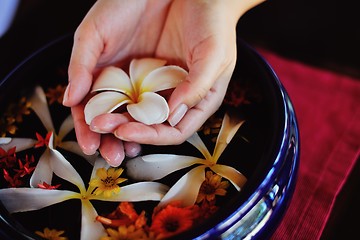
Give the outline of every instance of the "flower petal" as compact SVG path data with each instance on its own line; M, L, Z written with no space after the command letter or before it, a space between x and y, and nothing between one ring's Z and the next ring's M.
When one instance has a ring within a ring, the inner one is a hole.
M12 138L8 137L0 137L0 145L7 144L9 144L11 142Z
M51 132L48 144L48 148L53 149L54 149L54 132Z
M28 211L40 209L49 206L72 198L76 198L79 194L71 191L63 190L52 190L36 188L6 188L0 190L0 200L4 205L7 210L11 213Z
M129 70L130 76L130 78L135 89L139 89L142 84L143 79L152 71L156 69L165 65L166 61L161 59L149 58L144 58L140 59L133 59L130 64Z
M37 86L34 93L30 99L29 101L31 102L31 107L37 115L47 130L48 132L53 131L54 131L54 128L52 120L48 106L45 93L44 92L42 88L43 87Z
M175 155L169 154L151 154L149 155L141 156L131 159L126 162L126 171L127 175L136 180L151 180L149 181L160 179L169 174L180 169L190 166L197 163L201 163L205 161L199 158L188 156Z
M69 115L63 122L60 127L58 137L57 135L58 141L59 142L61 142L66 135L72 130L74 129L74 124L73 120L72 115Z
M16 147L16 152L18 152L34 147L34 145L38 142L34 139L26 138L0 138L0 147L7 151L12 148L15 147Z
M98 157L95 162L91 175L90 179L92 179L96 177L97 177L97 173L98 169L102 169L101 168L105 169L105 177L104 175L105 179L107 175L106 171L110 166L106 160L101 157Z
M98 215L97 211L96 210L90 202L90 201L86 200L82 202L82 209L81 230L81 235L80 239L82 240L95 239L99 239L104 236L106 236L106 234L105 229L101 223L95 220Z
M139 92L146 92L148 91L155 92L168 89L174 88L182 81L186 78L188 74L187 71L182 68L178 66L164 66L154 70L147 75L143 81L141 87L141 91Z
M199 166L194 168L187 173L176 182L162 199L159 204L159 206L163 206L171 202L176 201L180 201L183 206L190 206L194 204L197 198L201 185L205 180L205 168L208 166Z
M64 157L60 152L54 149L50 151L50 158L52 170L57 176L72 183L78 187L81 192L85 192L85 186L83 181L81 177L77 171L75 169Z
M38 184L41 184L45 182L50 185L52 181L53 172L52 167L50 161L51 155L50 151L51 151L48 147L43 154L41 156L33 173L30 179L30 186L33 187L38 187Z
M217 164L209 168L219 175L229 180L234 186L239 192L241 189L245 184L247 180L247 179L244 175L234 168L229 166Z
M102 91L107 90L118 91L124 93L128 95L133 92L133 87L128 75L121 69L113 66L109 66L109 67L104 68L94 83L93 87L92 88L92 92L97 91Z
M92 195L92 199L97 200L117 202L121 202L128 201L126 202L151 201L159 201L165 195L169 188L165 185L160 183L154 182L138 182L133 184L128 185L120 187L120 192L109 197L105 197L104 195Z
M163 97L158 94L151 92L145 92L139 96L139 102L135 104L131 104L127 105L127 109L130 115L136 120L143 123L148 125L157 124L164 122L168 117L169 113L169 109L168 105L166 101Z
M125 104L131 101L127 96L121 93L115 92L103 92L96 95L89 100L84 109L85 118L86 124L90 124L93 118L97 116L105 113L109 113L113 111L117 108L124 104Z
M212 156L208 150L206 146L202 140L199 136L197 132L196 131L193 135L186 140L188 142L198 149L202 154L205 158L207 160L211 160L212 158Z
M234 116L230 117L226 112L223 119L221 128L219 133L218 136L214 150L213 157L215 161L216 162L236 133L237 131L244 122L245 121L240 121L239 119Z

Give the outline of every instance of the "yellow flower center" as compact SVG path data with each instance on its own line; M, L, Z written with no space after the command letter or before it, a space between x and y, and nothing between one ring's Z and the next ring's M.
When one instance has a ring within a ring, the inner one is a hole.
M109 176L104 179L101 179L101 180L106 187L111 187L115 185L115 179L113 179L113 178Z

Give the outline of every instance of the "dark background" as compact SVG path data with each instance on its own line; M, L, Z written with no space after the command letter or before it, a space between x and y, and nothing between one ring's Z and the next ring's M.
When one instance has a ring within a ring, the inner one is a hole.
M358 14L357 1L343 0L269 0L246 13L240 20L238 26L239 36L252 45L265 48L285 57L328 70L354 77L360 79L360 26L360 14ZM9 72L27 56L50 41L65 34L73 33L95 0L63 0L59 1L39 0L22 0L20 4L13 23L10 29L0 40L0 80L4 78ZM335 207L322 238L327 239L341 239L357 235L356 222L349 220L360 215L359 205L360 199L360 165L359 160L351 176L337 200Z

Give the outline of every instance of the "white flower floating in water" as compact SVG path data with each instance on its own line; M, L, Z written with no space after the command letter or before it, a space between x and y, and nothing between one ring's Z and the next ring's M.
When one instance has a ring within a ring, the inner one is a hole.
M148 125L162 123L168 118L169 112L169 108L166 99L156 92L169 89L176 87L178 83L185 79L188 73L183 69L177 66L171 65L165 66L166 61L152 58L145 58L141 59L135 59L130 62L129 77L122 69L111 66L106 68L102 71L92 87L92 92L100 92L91 98L86 105L84 111L86 124L90 124L93 118L104 113L110 113L122 106L126 105L128 113L137 121L141 122Z
M226 114L225 114L212 156L197 133L193 134L187 141L198 149L205 158L199 158L191 156L187 156L170 154L151 154L135 158L128 161L126 165L128 176L140 180L155 180L160 179L173 172L196 164L200 166L195 167L187 173L175 183L161 201L159 205L165 205L173 201L180 201L185 206L190 206L194 204L198 195L201 185L205 180L205 169L209 168L217 174L229 180L239 192L247 180L246 177L233 167L225 165L219 164L217 162L221 155L244 121L239 121L232 119Z
M168 186L155 182L139 182L119 187L116 185L125 180L120 177L122 170L111 170L104 159L98 158L95 162L91 176L90 184L87 190L83 181L80 175L66 159L57 150L53 150L52 153L57 160L52 162L55 173L61 178L73 184L78 187L79 192L75 192L67 190L32 188L10 188L0 189L0 200L10 213L30 211L36 210L71 199L77 199L81 200L82 211L81 230L81 240L98 239L106 234L105 230L102 224L95 220L98 215L90 200L95 200L116 202L120 202L124 201L128 202L149 201L159 201L168 190ZM104 178L108 181L106 185L99 184Z
M30 185L34 187L45 182L49 184L51 183L53 174L52 162L56 161L56 155L52 154L53 149L57 148L61 148L74 153L83 157L91 163L95 160L97 154L90 156L84 154L76 141L63 141L63 139L74 127L73 120L70 114L61 125L58 134L56 134L47 102L45 94L42 88L38 86L30 99L31 107L45 127L48 133L47 136L42 143L46 148L40 159L30 180ZM0 139L0 147L7 151L16 146L16 152L18 152L35 147L39 144L39 140L28 138L15 138L5 137Z

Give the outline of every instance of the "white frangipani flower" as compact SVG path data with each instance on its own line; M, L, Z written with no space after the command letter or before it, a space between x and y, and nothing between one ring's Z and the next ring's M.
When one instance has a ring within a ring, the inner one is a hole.
M61 153L54 149L50 150L51 158L57 160L52 162L54 173L63 179L73 184L78 187L79 192L66 190L34 188L10 188L0 189L0 200L10 213L30 211L36 210L71 199L77 199L81 200L82 211L81 226L81 240L98 239L106 234L105 230L102 224L95 220L98 215L96 210L90 200L95 200L115 202L120 202L125 201L129 202L148 201L159 201L164 195L168 189L168 186L155 182L139 182L121 187L121 189L118 193L114 193L108 197L104 195L97 195L93 193L95 188L90 185L86 191L85 185L81 177L69 162L65 159ZM109 168L110 166L104 159L99 158L95 161L91 177L92 180L96 175L98 168Z
M205 158L199 158L191 156L187 156L170 154L151 154L139 157L129 160L126 164L128 176L138 180L155 180L160 179L173 172L196 164L200 166L195 167L178 180L170 189L161 201L159 205L164 205L175 200L180 200L184 206L189 206L195 203L200 187L205 179L205 169L209 168L217 174L229 180L239 192L247 180L246 177L233 167L225 165L219 164L217 162L221 155L244 121L235 121L225 114L219 134L216 143L212 156L197 133L194 133L187 141L197 148Z
M185 79L188 74L183 68L172 65L165 66L166 61L153 58L133 59L130 64L129 75L119 68L111 66L106 68L102 71L92 87L92 92L99 92L89 100L84 110L86 124L90 124L93 118L104 113L110 113L121 106L126 105L127 110L132 117L137 121L141 122L148 125L162 123L168 118L169 112L169 108L166 99L156 92L169 89L175 88L179 82Z
M71 115L68 116L61 125L58 134L56 134L46 98L45 94L41 86L35 87L35 92L29 100L31 103L31 107L43 124L50 136L48 145L41 156L33 174L30 180L30 185L33 187L37 187L37 185L45 182L51 185L53 171L50 162L52 157L57 156L51 154L51 149L60 148L74 153L83 157L91 163L93 163L98 154L89 156L84 154L79 145L76 141L63 141L63 139L74 127L73 120ZM17 138L5 137L0 139L0 147L7 151L16 146L16 152L18 152L35 147L38 142L38 140L30 138Z

